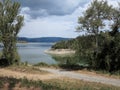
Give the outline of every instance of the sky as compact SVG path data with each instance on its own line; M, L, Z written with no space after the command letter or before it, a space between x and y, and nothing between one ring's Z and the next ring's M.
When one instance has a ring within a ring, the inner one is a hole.
M21 5L20 14L24 16L24 25L21 30L18 36L21 37L28 37L32 38L39 37L59 37L74 38L84 33L81 33L75 32L78 25L78 17L81 16L86 9L89 5L92 0L13 0L21 3ZM116 6L119 0L108 0L108 3L113 5Z

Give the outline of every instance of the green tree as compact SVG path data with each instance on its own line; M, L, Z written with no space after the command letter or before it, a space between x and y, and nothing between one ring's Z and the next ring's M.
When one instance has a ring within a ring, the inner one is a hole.
M98 45L99 47L98 43L99 41L98 39L98 35L100 32L100 28L103 28L105 25L103 21L110 18L109 15L110 12L112 8L112 6L109 6L107 2L108 1L105 1L101 0L103 1L94 0L88 8L84 13L84 16L79 17L78 20L79 25L77 29L78 30L84 31L88 33L90 33L94 35L95 35L96 45L95 44L95 49L98 53Z
M100 53L98 54L97 59L97 65L96 65L99 69L103 69L108 71L111 72L113 71L120 70L120 34L119 30L120 26L120 3L118 8L113 8L113 10L111 12L111 20L114 22L112 26L111 25L112 31L106 36L105 40L106 38L106 42L104 42Z
M0 30L1 42L2 42L4 47L3 48L3 53L2 58L4 58L8 60L9 65L13 64L14 63L18 63L19 61L19 57L16 46L17 38L17 36L20 30L23 25L23 23L24 17L20 15L19 14L20 4L17 2L13 2L10 0L4 0L0 1Z
M120 39L120 31L119 33L120 27L120 2L118 8L113 8L112 6L108 5L107 1L103 1L94 0L91 4L86 11L85 11L83 16L79 17L78 22L80 25L78 26L78 30L85 31L89 33L90 33L95 36L95 44L96 42L94 53L90 55L91 57L90 65L95 68L98 69L106 70L110 72L117 70L120 70ZM114 22L113 23L111 26L111 31L104 33L105 34L100 33L102 27L103 29L105 25L106 26L104 23L105 20L109 20Z
M109 16L111 21L113 21L113 24L111 26L111 30L113 30L108 32L102 33L99 34L99 38L100 46L98 54L97 54L95 59L91 60L92 62L91 66L97 69L100 69L105 70L111 72L115 71L120 70L120 34L119 30L120 26L120 4L118 8L112 8L109 15L107 16Z

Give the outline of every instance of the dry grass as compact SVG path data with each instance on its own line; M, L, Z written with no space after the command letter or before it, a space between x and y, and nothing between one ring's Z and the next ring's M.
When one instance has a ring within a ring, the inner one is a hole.
M25 73L32 74L48 74L48 72L46 71L41 70L36 68L32 66L8 66L10 67L6 67L5 69L13 71Z
M116 87L111 85L106 85L99 83L93 83L80 80L72 79L64 77L65 78L52 79L40 81L38 79L37 81L24 79L19 79L9 78L11 79L7 78L8 79L4 78L0 82L4 81L2 82L7 82L5 83L4 83L2 87L0 87L0 90L120 90L120 87Z
M56 78L60 77L58 75L52 74L46 71L41 70L38 68L36 68L32 66L28 67L29 66L9 66L11 67L1 68L0 67L0 72L3 72L1 73L0 74L0 76L5 77L9 77L18 78L16 79L24 78L24 77L28 79L29 80L43 80Z
M79 80L66 78L62 78L58 79L46 80L45 83L48 84L54 85L59 87L63 89L64 90L120 90L120 87L110 86L112 85L106 85L99 83L86 82L86 81Z

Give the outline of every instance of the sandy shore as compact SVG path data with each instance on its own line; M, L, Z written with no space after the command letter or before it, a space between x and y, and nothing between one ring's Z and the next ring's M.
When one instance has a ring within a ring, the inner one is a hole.
M70 55L75 53L75 51L70 49L48 49L50 50L46 50L45 53L49 54L60 55Z

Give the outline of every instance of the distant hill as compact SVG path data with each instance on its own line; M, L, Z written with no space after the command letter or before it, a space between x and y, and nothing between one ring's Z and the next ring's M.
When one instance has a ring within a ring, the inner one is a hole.
M67 38L57 37L46 37L34 38L30 38L22 37L18 37L18 41L31 42L53 42L64 41L72 39L71 38Z

